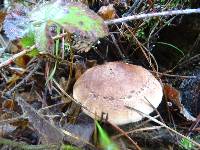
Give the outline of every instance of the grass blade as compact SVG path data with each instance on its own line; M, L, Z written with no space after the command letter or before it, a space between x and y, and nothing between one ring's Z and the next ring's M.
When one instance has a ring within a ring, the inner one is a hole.
M119 150L119 149L115 143L109 138L107 134L99 124L96 120L95 123L97 127L97 131L98 129L99 135L100 143L104 150Z
M169 43L163 42L157 42L155 43L165 45L171 47L175 49L179 52L184 56L185 56L185 55L182 50L175 46Z

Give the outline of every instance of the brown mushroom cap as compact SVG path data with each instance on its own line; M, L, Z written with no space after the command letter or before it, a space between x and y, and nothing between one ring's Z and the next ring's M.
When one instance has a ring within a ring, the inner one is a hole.
M96 66L87 70L76 82L73 88L73 97L80 102L83 106L87 107L90 112L84 109L83 111L87 114L93 118L95 118L94 114L101 116L102 112L108 113L108 120L113 123L120 125L141 120L144 117L139 114L133 110L128 109L125 105L132 107L146 114L150 113L154 110L149 103L150 102L156 109L160 103L162 99L163 94L161 85L157 79L147 70L140 66L118 62L110 62L105 64Z

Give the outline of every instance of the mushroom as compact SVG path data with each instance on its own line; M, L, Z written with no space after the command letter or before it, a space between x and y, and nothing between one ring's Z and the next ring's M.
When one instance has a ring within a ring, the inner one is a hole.
M150 114L156 108L157 108L161 101L163 96L162 87L158 80L147 70L140 66L125 63L121 62L109 62L104 64L93 67L87 70L76 82L73 88L73 97L88 109L82 110L91 117L95 119L95 114L100 117L104 113L108 113L108 121L115 124L120 125L140 121L143 117L142 115L135 111L126 107L127 106L131 107L142 112L146 114Z

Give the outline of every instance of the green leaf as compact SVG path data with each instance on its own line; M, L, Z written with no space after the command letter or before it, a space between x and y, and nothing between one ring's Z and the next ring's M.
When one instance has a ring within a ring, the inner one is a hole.
M97 127L99 134L100 143L101 145L104 149L105 150L119 150L119 149L115 143L109 138L107 134L99 124L96 120L95 123Z
M21 41L23 47L27 47L31 46L35 43L38 50L43 51L50 50L54 48L53 43L51 46L52 41L51 37L48 32L50 27L48 26L48 22L51 21L55 23L60 26L60 28L64 30L71 35L75 35L76 39L72 42L75 43L73 48L78 50L87 52L91 47L98 39L108 35L108 28L101 17L99 17L96 13L91 10L85 5L79 2L65 2L62 0L56 0L58 1L49 2L42 4L38 5L33 9L30 12L28 8L23 6L19 6L19 8L13 9L8 13L12 15L7 15L4 24L4 29L9 39L13 40L22 38Z
M87 32L88 34L89 36L100 37L104 37L107 33L107 31L105 25L103 24L103 20L99 17L95 13L88 9L84 6L78 3L71 3L69 6L69 4L67 5L68 11L67 13L63 13L61 18L56 18L54 21L64 26L66 26L66 28L73 28L79 30L83 32ZM95 34L93 35L89 35L90 34ZM77 19L74 19L75 18Z
M39 50L37 49L33 49L33 50L27 53L26 55L28 55L30 57L35 57L39 55Z
M20 45L24 48L29 48L35 44L35 37L33 32L29 32L26 36L20 39ZM38 49L34 48L34 49L26 54L27 55L30 57L36 57L39 53Z
M68 26L67 28L72 29L70 28L75 28L81 31L88 32L88 34L94 34L90 36L99 37L103 37L108 34L108 30L106 25L104 23L103 19L100 17L86 6L81 3L77 2L68 2L64 4L62 4L58 2L50 2L48 3L43 5L33 10L30 14L30 18L36 23L37 23L41 24L46 22L49 20L51 20L58 23L62 26Z
M180 142L180 147L185 148L183 149L190 150L194 148L194 147L193 143L186 138L182 138ZM189 138L189 137L188 136L188 138Z
M30 12L29 16L31 21L32 21L35 29L35 38L36 43L40 50L45 50L48 44L48 39L49 37L47 36L48 32L47 32L49 27L48 23L49 21L54 22L61 27L67 32L71 34L75 35L81 39L83 45L84 42L89 43L88 46L89 46L100 38L104 37L104 36L108 35L108 29L103 20L94 12L84 5L78 2L73 2L59 3L59 1L55 1L57 2L51 2L41 5ZM87 48L87 44L86 44L85 48Z
M35 44L35 40L34 33L33 32L29 32L26 36L21 39L20 38L20 43L23 48L28 48L34 45Z

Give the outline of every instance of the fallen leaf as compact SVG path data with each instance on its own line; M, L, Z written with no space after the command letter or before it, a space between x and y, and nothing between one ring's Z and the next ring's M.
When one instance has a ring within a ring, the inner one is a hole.
M6 14L6 12L2 11L0 11L0 24L2 24L5 18Z
M39 99L37 94L35 93L37 92L32 92L28 91L30 92L23 92L25 91L18 93L19 96L23 98L28 100L29 103L34 102L34 101Z
M192 116L182 104L181 101L181 96L179 91L170 85L169 84L165 84L163 90L164 90L164 94L168 101L172 102L175 106L177 106L180 112L185 118L189 120L194 121L196 120L196 118Z
M73 124L65 123L62 128L65 130L66 130L71 133L72 133L76 136L78 140L74 141L79 147L82 147L86 145L87 144L91 145L87 142L90 141L92 134L94 130L94 123L93 119L92 119L83 113L80 113L78 117L77 116L76 124Z
M58 0L53 2L49 2L39 5L31 11L26 7L21 5L16 5L8 14L5 19L4 24L4 29L7 36L10 40L14 40L26 37L32 37L28 34L34 34L35 42L36 46L40 51L44 51L48 50L48 47L53 47L51 37L49 37L47 31L53 29L50 26L56 24L56 26L61 28L71 35L73 35L73 42L72 47L78 51L85 52L89 51L91 47L98 39L108 35L108 27L101 18L96 13L91 10L85 5L81 3L77 2L65 2L61 0ZM59 31L55 28L56 36ZM50 24L49 26L49 22L54 22Z
M20 67L25 69L27 66L27 65L31 58L27 55L22 55L24 56L21 56L15 59L15 61L14 61L16 65Z
M30 122L31 122L35 129L37 129L40 134L42 134L49 143L62 143L62 138L63 140L64 134L60 130L43 118L43 116L39 115L35 109L23 99L19 97L17 97L16 100L21 107L24 113L26 113Z
M12 99L8 99L4 101L2 105L2 108L5 109L5 108L11 110L13 110L14 106L14 101Z
M108 20L113 19L116 17L116 11L114 7L113 8L113 4L109 4L108 6L103 6L98 10L97 14L103 18L104 20Z
M7 134L8 134L16 129L17 128L13 126L8 123L1 124L0 122L0 136L2 137L6 135Z
M6 15L6 12L0 10L0 32L2 30L2 26Z
M21 126L17 127L14 131L10 132L7 136L4 137L8 137L13 140L17 139L18 141L22 141L31 145L33 144L34 145L38 144L39 139L39 135L38 132L34 132L36 131L32 128L28 126Z
M30 18L32 22L38 23L37 26L34 26L35 31L36 43L38 47L42 50L45 50L47 46L46 44L49 44L46 30L51 28L53 24L49 25L48 21L54 22L53 23L57 26L62 27L65 31L66 32L72 35L73 35L73 41L72 47L77 50L83 52L83 51L87 52L95 41L99 40L98 39L108 35L108 29L104 22L96 13L91 10L85 5L78 2L69 2L63 3L58 0L59 1L51 2L47 3L36 8L30 13Z
M19 118L18 120L14 121L11 123L10 124L17 127L28 127L29 123L30 122L26 119Z
M175 104L179 109L181 112L183 109L183 107L180 101L181 97L180 96L180 92L170 85L169 84L165 84L163 89L164 91L164 93L167 99L168 100L172 102L174 103L172 104Z

